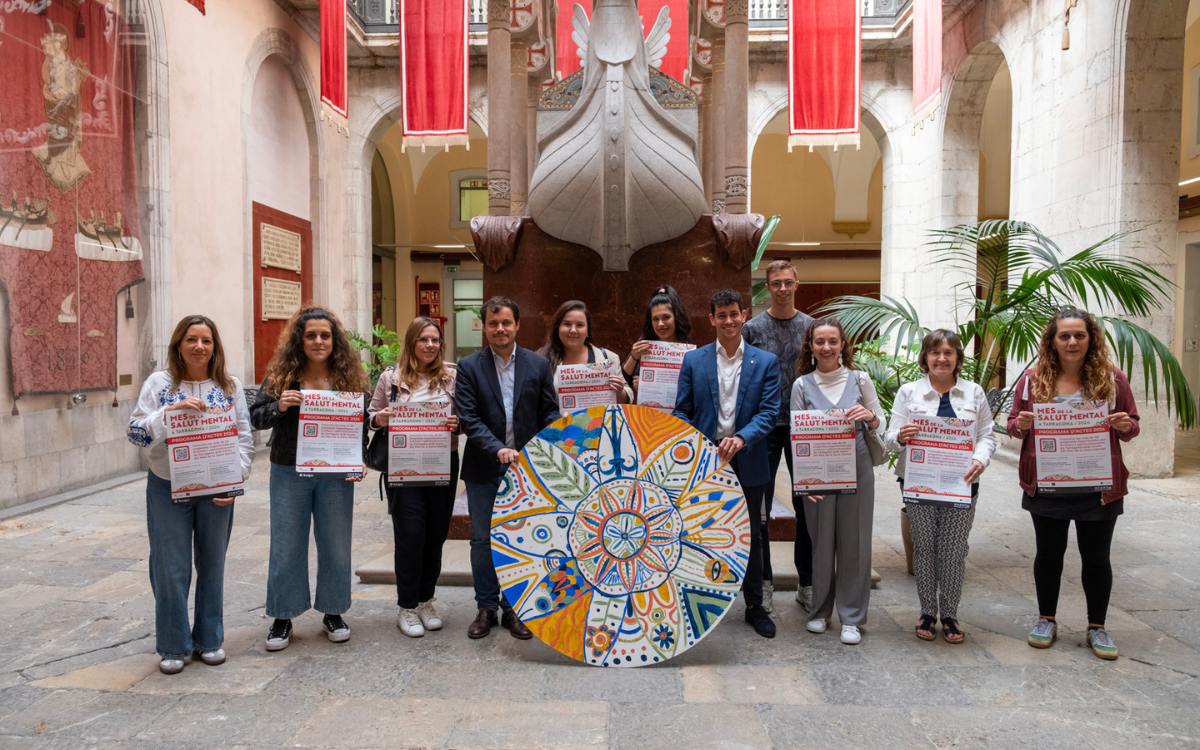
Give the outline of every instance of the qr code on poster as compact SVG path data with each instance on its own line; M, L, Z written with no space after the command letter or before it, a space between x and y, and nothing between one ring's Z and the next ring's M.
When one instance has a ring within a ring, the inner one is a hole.
M396 435L393 439L393 446L396 448L406 448L406 435Z
M562 407L565 409L571 409L575 408L575 396L570 395L562 397Z
M189 448L186 446L182 446L174 448L174 460L178 462L188 461L190 457Z
M318 425L314 424L305 424L303 430L303 435L306 437L318 437Z
M912 449L910 456L910 461L914 463L923 463L925 458L924 451L923 449Z
M1040 451L1044 453L1056 452L1056 440L1052 438L1042 438L1040 441Z
M810 445L806 443L797 444L795 453L796 457L804 458L810 456Z
M641 381L647 383L654 382L654 371L648 369L642 371L641 376Z

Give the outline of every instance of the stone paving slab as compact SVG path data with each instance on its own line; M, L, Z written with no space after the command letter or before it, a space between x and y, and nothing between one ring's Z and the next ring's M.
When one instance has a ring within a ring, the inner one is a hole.
M604 670L580 665L537 641L518 641L502 630L477 642L464 636L476 610L470 588L443 585L436 595L446 628L414 640L397 632L394 585L352 582L351 642L330 644L314 611L297 618L292 646L281 653L266 653L265 579L270 537L266 464L260 459L236 511L228 558L225 595L227 664L215 668L192 662L177 677L157 673L144 521L144 486L140 480L0 522L0 748L120 748L127 750L210 748L645 748L668 741L682 748L950 748L1167 748L1200 746L1200 507L1135 480L1114 540L1114 586L1109 623L1123 658L1101 662L1083 644L1084 611L1077 551L1069 549L1064 571L1060 639L1049 651L1031 649L1024 639L1037 613L1032 577L1033 533L1011 467L996 461L985 475L959 614L969 637L963 645L918 641L911 633L918 614L915 580L904 571L897 492L880 472L872 561L884 580L874 591L862 645L844 646L834 631L817 637L805 631L806 615L781 585L775 600L776 639L761 639L743 622L740 602L705 640L673 661L640 670ZM360 567L382 557L390 565L390 521L369 481L357 490L353 559ZM447 569L469 570L464 543L447 547ZM781 573L791 562L789 542L772 551Z

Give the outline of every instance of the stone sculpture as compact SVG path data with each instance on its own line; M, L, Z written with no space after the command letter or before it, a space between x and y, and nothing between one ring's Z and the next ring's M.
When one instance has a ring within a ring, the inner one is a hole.
M598 0L590 24L581 6L574 5L573 36L583 63L582 88L569 113L543 133L539 132L537 162L530 186L528 204L531 217L542 230L554 237L590 247L604 258L605 271L627 271L630 256L641 248L678 237L694 227L706 208L696 149L696 137L658 104L651 90L650 67L662 64L672 20L664 7L648 37L644 40L636 0Z

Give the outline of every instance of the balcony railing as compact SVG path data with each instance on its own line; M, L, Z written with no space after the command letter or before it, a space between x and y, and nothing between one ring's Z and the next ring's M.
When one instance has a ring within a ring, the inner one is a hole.
M398 0L348 0L348 7L363 28L369 33L384 33L398 28ZM749 0L749 18L755 26L780 26L787 18L788 0ZM863 18L869 24L873 18L885 22L898 16L902 10L908 6L911 0L861 0ZM469 24L475 27L485 26L487 22L487 0L469 0Z

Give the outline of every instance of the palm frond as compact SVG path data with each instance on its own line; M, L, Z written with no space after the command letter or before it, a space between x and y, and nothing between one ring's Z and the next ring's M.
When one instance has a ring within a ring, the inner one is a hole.
M1174 401L1176 414L1185 429L1189 429L1197 423L1197 403L1178 361L1167 345L1145 329L1119 317L1096 316L1097 322L1104 327L1108 339L1117 357L1117 365L1128 374L1134 366L1136 355L1141 354L1142 372L1148 396L1152 394L1153 401L1158 402L1160 377L1159 366L1161 362L1161 382L1164 387L1168 412Z
M827 301L817 312L817 317L834 316L842 323L848 337L853 340L879 339L885 341L894 340L896 353L904 346L919 348L921 340L928 330L921 325L918 313L910 302L889 297L878 299L860 296L843 296Z

